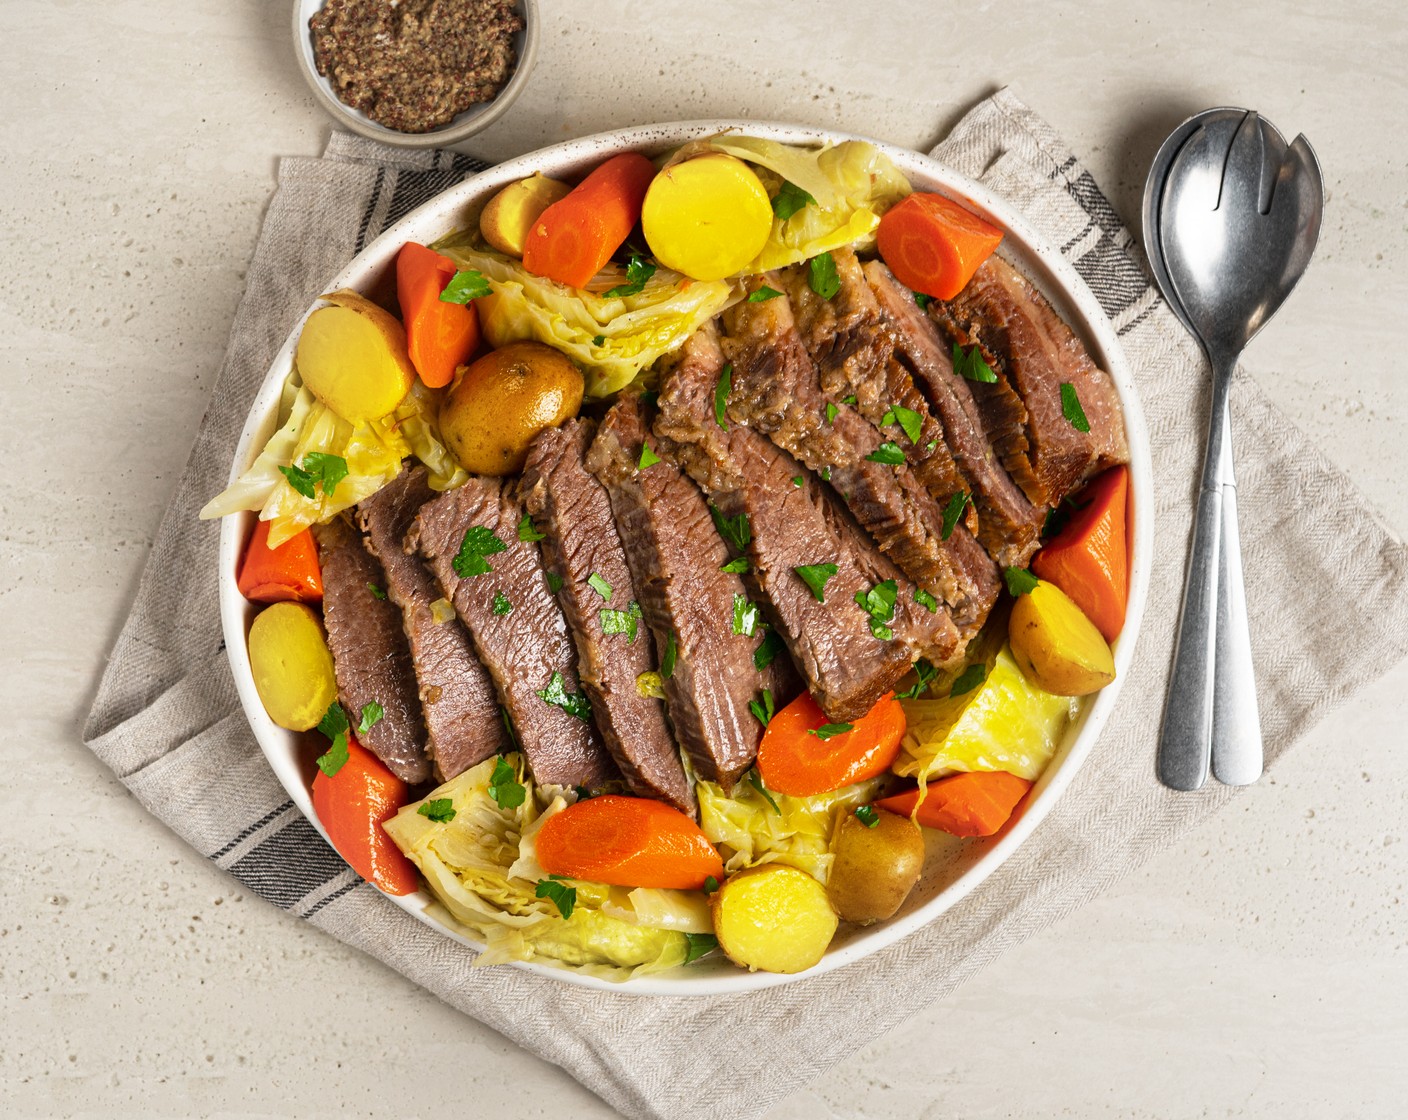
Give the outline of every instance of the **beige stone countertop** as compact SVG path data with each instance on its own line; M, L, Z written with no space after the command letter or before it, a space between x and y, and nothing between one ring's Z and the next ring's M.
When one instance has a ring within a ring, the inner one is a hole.
M7 1116L333 1116L611 1117L614 1113L571 1080L379 965L246 893L149 816L79 742L79 727L206 405L280 156L319 154L330 129L293 66L287 1L0 0L0 180L3 472L0 502L0 651L7 715L0 732L0 1114ZM1137 223L1144 173L1162 137L1190 111L1243 104L1313 141L1325 170L1329 205L1319 251L1307 278L1245 360L1282 408L1346 469L1399 534L1408 529L1408 382L1401 358L1408 293L1408 17L1400 0L1348 0L1332 5L1247 2L874 4L828 0L758 4L547 0L535 80L506 117L470 147L492 160L593 131L650 120L748 116L835 126L926 149L977 99L1009 83L1081 153L1128 223ZM1218 817L1070 918L1001 958L949 999L904 1022L774 1109L769 1120L952 1118L1402 1117L1408 1097L1408 749L1408 665L1399 665L1311 732L1301 747Z

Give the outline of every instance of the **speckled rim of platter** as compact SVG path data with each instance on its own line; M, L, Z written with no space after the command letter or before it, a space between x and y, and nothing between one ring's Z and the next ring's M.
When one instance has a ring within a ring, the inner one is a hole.
M725 130L803 146L861 138L879 146L919 190L936 190L960 200L1007 231L1000 252L1028 272L1087 344L1095 360L1111 373L1121 398L1131 454L1132 519L1131 586L1126 625L1114 648L1117 680L1085 703L1018 816L996 836L986 840L957 842L925 829L929 851L924 876L900 912L889 921L865 928L843 928L820 964L794 976L742 971L724 960L710 958L666 972L619 983L576 972L552 962L526 962L510 965L570 984L620 993L669 996L734 994L814 976L863 959L933 921L975 889L1013 853L1045 817L1087 758L1112 710L1132 662L1150 578L1154 501L1148 433L1132 377L1112 327L1091 291L1069 263L1002 199L926 156L854 134L787 124L729 120L710 120L631 127L555 145L495 166L432 199L384 232L324 287L370 291L388 274L397 251L408 240L430 243L465 223L467 214L497 189L534 172L571 180L614 152L633 149L655 154L696 138ZM299 737L276 726L265 713L253 684L245 640L254 609L236 590L236 566L255 515L248 513L224 518L219 549L219 592L224 633L236 687L253 731L274 772L300 810L320 830L298 749ZM302 324L317 303L309 306L277 354L251 408L232 464L231 479L242 473L272 433L280 395ZM426 912L433 898L425 890L388 900L471 948L481 946L442 925Z

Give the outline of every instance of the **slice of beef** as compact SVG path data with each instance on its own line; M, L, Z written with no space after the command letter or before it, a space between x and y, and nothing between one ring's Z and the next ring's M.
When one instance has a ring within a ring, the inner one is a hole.
M973 545L967 526L955 525L946 537L944 512L903 461L903 453L874 425L852 407L828 400L797 329L788 298L784 295L758 303L739 302L722 317L728 334L721 345L733 368L728 417L761 432L827 480L878 545L914 582L950 605L961 628L985 618L999 591L998 573L989 556ZM785 282L775 273L746 281L749 290ZM901 461L892 464L874 457L898 453Z
M972 488L971 494L979 512L979 540L1001 566L1024 566L1039 545L1039 531L1045 509L1034 505L1007 472L985 434L982 418L969 382L954 373L950 349L912 297L880 261L869 261L864 267L865 277L877 298L896 343L897 354L930 404L932 413L942 423L945 441Z
M776 444L736 421L725 430L715 422L712 393L724 362L716 338L701 330L681 348L663 378L654 430L659 452L685 468L706 491L725 517L746 519L751 575L765 596L768 612L818 703L832 720L845 721L861 716L902 677L917 655L946 661L960 640L945 609L927 612L914 599L915 585L865 537L843 505L808 471ZM872 634L870 616L854 599L891 579L896 585L896 607L889 639ZM796 568L824 564L836 565L819 601Z
M404 469L396 479L357 505L357 516L368 548L384 569L386 595L401 611L401 621L408 641L427 731L426 749L439 780L446 781L510 746L503 725L492 678L476 656L469 634L456 617L437 622L431 605L442 597L439 587L421 559L404 551L404 540L420 507L434 497L424 466Z
M807 266L792 266L779 273L795 314L797 329L817 369L823 391L834 404L850 398L859 412L904 451L907 463L941 508L957 494L970 492L970 486L955 462L940 426L905 366L896 358L888 323L853 251L845 247L832 252L840 287L836 295L827 300L812 289ZM917 416L918 438L912 441L892 410L897 406ZM971 505L965 517L970 532L977 530L978 520Z
M427 561L445 597L449 598L471 635L482 662L490 672L511 717L533 777L544 785L581 785L594 789L619 775L583 707L577 672L577 659L565 618L550 590L536 543L519 540L518 527L525 513L497 479L472 476L461 488L445 492L421 508L406 539ZM577 703L580 714L570 714L562 704L551 703L539 693L553 691L559 686L564 703ZM458 571L456 565L458 555L465 554Z
M670 721L698 776L730 790L754 760L763 729L748 707L768 688L779 705L789 699L795 687L790 663L784 654L760 671L755 662L761 640L734 632L731 623L735 603L749 596L739 575L722 570L732 557L716 530L704 497L694 483L665 460L640 470L641 451L648 438L650 413L640 396L622 396L605 415L587 458L587 466L606 488L644 616L663 659L668 648L675 650L673 672L662 680Z
M592 704L596 724L632 793L665 801L693 816L698 808L667 721L663 701L641 693L636 679L658 666L652 632L640 621L641 609L606 489L586 468L585 457L596 428L592 422L576 420L541 433L531 445L518 493L543 538L540 545L545 565L563 581L557 600L568 621L578 653L578 676Z
M371 589L384 587L385 579L381 564L367 551L361 535L342 516L316 530L324 589L323 612L329 647L333 656L339 699L354 729L369 703L381 705L382 717L357 735L358 741L373 752L399 779L414 785L429 779L432 770L425 749L425 730L410 651L402 627L401 612L394 603L377 597Z
M1007 261L993 255L981 265L968 285L950 302L935 301L929 310L957 342L980 345L999 376L999 386L1010 387L1024 407L1030 482L1020 480L1035 504L1053 505L1087 478L1105 467L1128 461L1128 451L1119 399L1109 375L1094 364L1087 350L1034 285ZM1073 386L1090 428L1083 433L1063 413L1062 384Z

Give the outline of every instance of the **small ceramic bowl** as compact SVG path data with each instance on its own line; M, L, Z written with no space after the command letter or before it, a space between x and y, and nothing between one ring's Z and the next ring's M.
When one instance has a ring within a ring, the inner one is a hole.
M458 115L449 123L429 132L413 133L399 131L380 124L338 98L329 80L319 74L315 64L309 19L323 7L326 0L294 0L292 26L294 51L302 74L319 104L338 125L364 137L394 146L415 148L446 147L464 140L493 124L507 111L526 85L537 52L538 36L537 0L517 0L516 6L526 26L513 37L517 61L509 79L494 99L475 106Z

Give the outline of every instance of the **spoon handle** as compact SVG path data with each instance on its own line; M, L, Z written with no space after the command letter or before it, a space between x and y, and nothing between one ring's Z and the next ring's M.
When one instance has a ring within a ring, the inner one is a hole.
M1219 781L1230 786L1255 784L1263 770L1263 750L1241 561L1235 483L1226 480L1222 488L1215 654L1215 682L1212 735L1212 771ZM1224 452L1229 462L1223 478L1231 479L1231 437L1224 438Z

